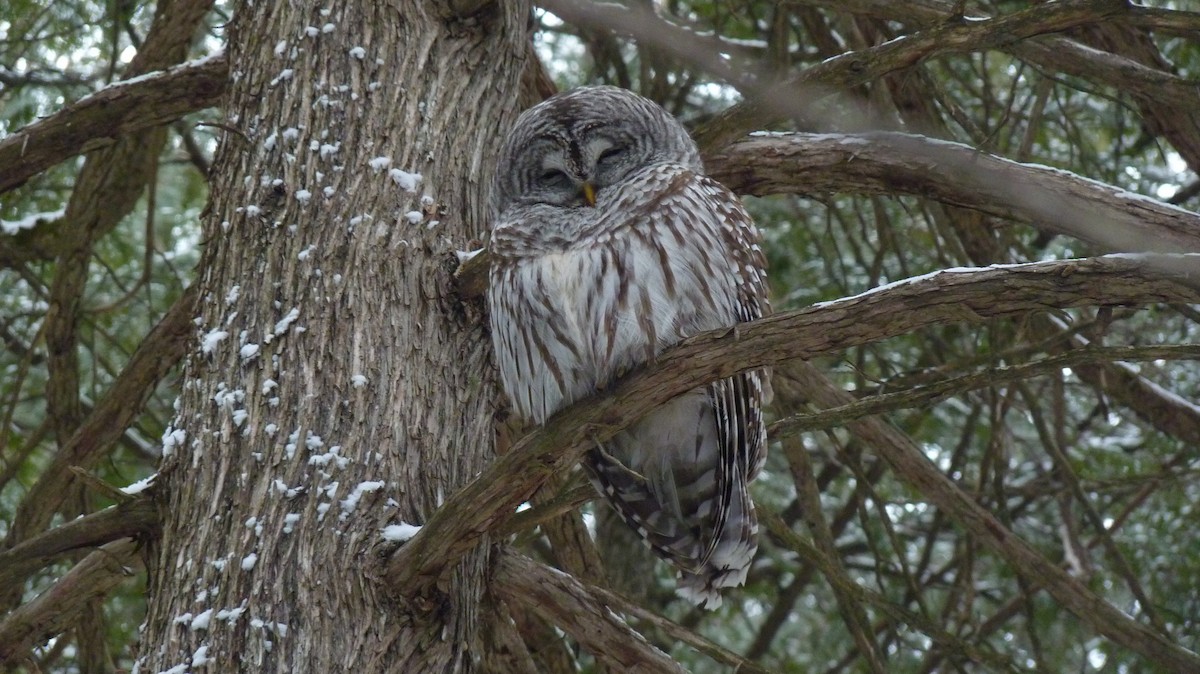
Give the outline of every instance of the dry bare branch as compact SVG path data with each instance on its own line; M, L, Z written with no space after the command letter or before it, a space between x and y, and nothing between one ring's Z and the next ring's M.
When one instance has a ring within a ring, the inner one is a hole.
M1106 347L1102 346L1084 346L1056 355L1023 364L991 368L901 390L869 395L848 404L815 412L798 414L778 420L768 429L771 438L845 425L852 420L906 408L924 407L943 399L998 384L1025 380L1032 377L1061 372L1064 367L1078 368L1103 362L1118 361L1200 359L1200 345L1183 345L1135 346Z
M1200 666L1200 656L1172 642L1161 634L1135 620L1088 589L1086 585L1043 556L1004 525L934 465L912 439L877 417L860 419L850 424L851 431L885 461L902 481L916 488L922 496L948 515L972 537L1002 557L1028 582L1039 585L1082 622L1115 642L1140 654L1162 670L1183 673L1197 671ZM793 362L789 371L810 395L813 403L821 407L832 407L852 403L852 397L827 379L816 367L806 362Z

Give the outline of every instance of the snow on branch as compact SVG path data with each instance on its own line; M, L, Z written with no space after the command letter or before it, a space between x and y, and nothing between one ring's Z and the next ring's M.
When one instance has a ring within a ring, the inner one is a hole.
M389 583L401 597L426 595L440 576L488 532L502 526L549 476L568 472L587 448L608 438L648 411L691 389L744 370L836 352L938 324L958 322L971 323L1080 306L1103 306L1200 301L1200 291L1183 282L1200 277L1200 255L1144 255L1117 256L952 270L930 274L848 298L698 335L663 353L656 364L620 380L604 394L584 400L555 415L544 426L529 434L435 512L417 535L398 549L386 563Z
M1068 235L1110 251L1200 252L1200 214L1059 169L1036 164L1021 163L979 151L968 145L908 134L882 132L856 135L787 133L751 136L705 158L712 176L740 194L761 195L795 193L820 196L849 193L915 195L1023 222L1046 231Z
M0 194L16 188L33 176L66 159L110 144L120 136L167 123L191 112L215 105L225 92L229 61L223 52L208 57L115 83L83 98L1 140L0 149Z

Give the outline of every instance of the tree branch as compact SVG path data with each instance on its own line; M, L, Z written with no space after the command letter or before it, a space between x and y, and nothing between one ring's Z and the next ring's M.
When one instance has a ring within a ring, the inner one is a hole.
M709 157L712 176L740 194L763 195L785 193L824 195L833 193L910 194L1021 221L1050 232L1069 235L1108 251L1200 251L1200 214L1050 167L1021 163L985 153L967 145L901 133L874 133L855 135L776 134L745 139Z
M991 319L1073 307L1200 301L1200 292L1177 282L1188 273L1200 274L1200 256L1119 256L1001 266L980 269L939 272L851 297L696 336L660 355L656 364L619 381L606 395L581 401L551 418L546 425L529 434L435 512L420 532L391 556L385 573L396 593L410 597L428 593L437 578L488 531L502 525L548 476L568 471L589 446L606 439L648 411L686 391L740 371L842 350L937 324L953 322L977 323ZM1162 271L1163 266L1187 268L1179 271Z
M1017 43L1029 38L1107 20L1129 10L1126 3L1112 0L1079 0L1040 5L1024 10L988 19L971 21L949 20L874 47L841 54L802 71L779 86L790 91L783 95L776 92L757 100L744 101L727 109L695 132L696 141L704 148L718 148L753 129L764 127L775 119L795 115L795 101L801 93L811 104L814 92L819 95L830 87L847 88L864 84L942 54L980 51Z
M1018 42L1028 38L1095 23L1129 11L1126 3L1113 0L1071 0L1044 4L1011 14L980 21L948 21L874 47L842 54L806 69L782 82L748 73L722 57L723 48L712 39L671 23L647 8L577 0L540 0L539 4L568 22L629 35L726 81L748 95L748 99L725 110L692 134L703 149L719 148L750 130L763 127L775 119L807 116L807 106L838 89L855 87L940 54L978 51Z
M1060 373L1066 367L1076 368L1103 362L1164 359L1169 360L1200 360L1200 344L1180 345L1126 346L1085 346L1027 363L1002 367L992 367L972 373L898 391L869 395L850 403L810 413L797 414L780 419L769 427L769 437L773 438L845 425L859 418L886 413L898 409L923 407L965 392L1009 382L1020 381L1041 375Z
M605 588L593 586L585 586L590 593L613 610L647 623L667 637L686 645L707 656L718 663L730 666L738 674L770 674L771 670L716 643L677 623L643 607L616 593Z
M785 547L797 553L805 565L817 569L825 578L841 602L843 597L853 602L870 605L889 620L897 624L903 624L926 635L933 644L946 651L961 653L975 663L986 665L998 672L1004 669L1005 662L994 654L980 648L971 641L960 636L949 633L934 621L918 613L904 608L893 599L866 588L853 581L841 566L835 555L829 553L806 540L790 528L778 513L766 508L760 508L758 512L762 526Z
M535 562L528 558L512 552L504 552L497 563L495 590L507 601L534 612L572 636L586 650L599 660L618 671L649 672L686 672L681 666L647 641L614 613L608 604L595 596L580 582L570 575Z
M885 461L900 478L952 519L978 542L1000 555L1026 580L1042 587L1057 601L1085 624L1119 644L1140 654L1163 670L1183 673L1200 671L1200 656L1170 641L1161 634L1138 622L1089 590L1086 585L1043 556L1005 526L933 464L920 447L906 435L877 417L871 417L849 423L851 432ZM836 407L854 402L852 396L832 383L809 362L794 362L789 372L810 396L813 403L822 407Z
M137 543L128 539L108 544L90 554L38 597L13 610L0 623L0 665L10 665L28 654L29 650L39 643L69 628L92 599L105 596L123 582L131 573L130 566L138 564Z
M1200 145L1194 140L1200 120L1200 90L1190 81L1173 73L1138 62L1132 55L1091 48L1071 38L1055 35L1043 35L1035 39L1023 40L1000 46L1005 51L1048 72L1061 72L1112 88L1123 93L1132 94L1142 115L1171 141L1195 169ZM800 4L907 24L929 24L955 20L961 10L952 0L799 0ZM1135 6L1129 3L1120 13L1121 22L1147 29L1178 32L1194 38L1194 27L1200 20L1198 13ZM1107 32L1115 26L1110 23L1102 24Z
M0 194L16 188L33 176L66 159L110 145L120 136L168 123L186 114L217 104L224 93L228 74L228 60L222 52L209 57L129 80L117 82L81 99L1 140L0 149Z
M913 135L883 132L853 135L788 133L759 136L739 141L705 158L710 175L740 195L803 194L818 196L839 193L892 195L898 193L920 196L1025 223L1046 231L1068 235L1100 247L1104 251L1200 251L1200 214L1063 171L1040 165L1020 163L978 151L970 146ZM485 251L464 262L455 273L456 288L463 299L481 296L486 290L490 258Z
M147 498L138 498L68 522L0 553L0 587L18 587L33 573L53 563L66 553L83 548L96 546L116 540L148 534L156 528L158 523L158 508Z

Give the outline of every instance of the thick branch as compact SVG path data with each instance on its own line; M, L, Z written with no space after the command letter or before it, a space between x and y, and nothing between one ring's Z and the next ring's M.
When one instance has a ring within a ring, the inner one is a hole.
M1109 251L1150 251L1171 252L1200 251L1200 214L1050 167L1021 163L981 152L967 145L896 133L875 133L856 135L781 134L749 138L709 157L712 175L738 193L758 196L782 193L825 195L836 193L911 194L1028 223L1043 230L1071 236Z
M68 522L0 553L0 587L18 587L33 573L60 559L66 553L83 548L93 547L123 538L135 537L151 533L158 525L158 508L148 499L138 498Z
M614 613L607 604L596 597L581 583L570 575L535 562L525 557L510 552L501 556L497 566L495 589L507 602L520 605L534 612L572 636L586 650L599 660L618 671L647 672L685 672L681 666L647 641Z
M41 595L9 613L0 624L0 665L11 665L19 658L26 656L31 648L70 627L77 619L80 613L93 599L106 596L131 574L131 566L138 564L137 543L129 539L108 544L90 554Z
M607 439L647 411L688 390L747 369L839 351L937 324L955 322L978 323L986 320L1070 307L1200 301L1200 292L1176 282L1188 274L1200 274L1200 256L1146 255L1134 257L1117 256L940 272L851 297L700 335L662 354L655 365L621 380L608 395L582 401L552 417L547 424L529 435L437 510L419 533L398 550L388 562L389 583L399 593L412 596L426 593L439 576L478 541L484 533L499 526L551 475L566 472L593 443ZM1174 273L1163 269L1184 267Z
M133 79L117 82L77 101L3 139L0 145L0 193L16 188L33 176L66 159L110 145L120 136L170 122L188 113L216 105L224 92L228 73L228 59L221 53L213 56Z

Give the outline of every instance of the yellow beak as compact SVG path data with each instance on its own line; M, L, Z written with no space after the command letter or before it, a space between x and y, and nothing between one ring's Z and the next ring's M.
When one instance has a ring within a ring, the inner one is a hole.
M594 207L596 203L596 191L594 186L589 182L584 182L581 187L581 191L587 206Z

